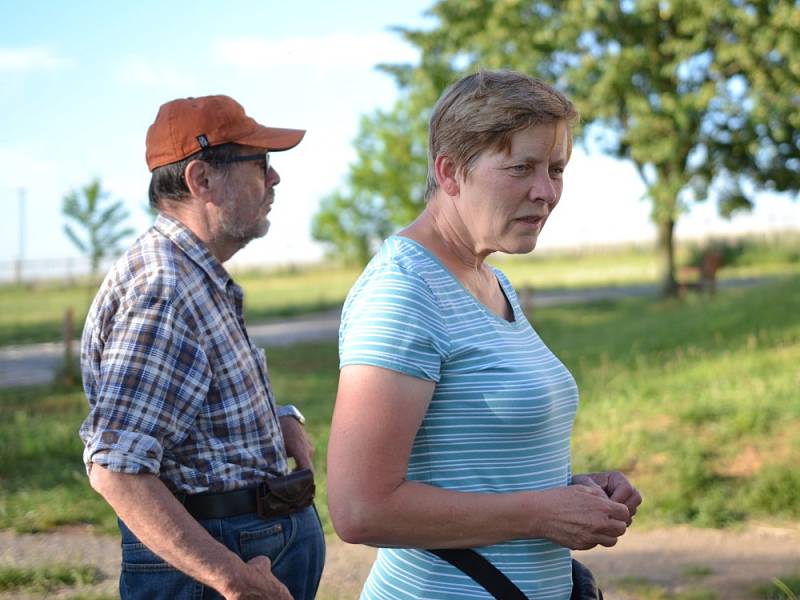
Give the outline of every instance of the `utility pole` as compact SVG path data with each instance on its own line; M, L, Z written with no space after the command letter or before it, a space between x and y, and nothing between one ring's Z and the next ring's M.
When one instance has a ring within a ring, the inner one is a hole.
M26 192L24 188L19 188L18 192L19 204L19 242L18 257L16 263L15 275L16 283L22 285L24 256L25 246L25 208Z

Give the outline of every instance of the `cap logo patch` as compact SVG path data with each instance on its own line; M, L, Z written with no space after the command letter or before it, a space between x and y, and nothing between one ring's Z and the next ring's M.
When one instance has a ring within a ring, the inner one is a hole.
M210 145L207 138L206 134L202 134L197 136L197 140L202 149L207 149Z

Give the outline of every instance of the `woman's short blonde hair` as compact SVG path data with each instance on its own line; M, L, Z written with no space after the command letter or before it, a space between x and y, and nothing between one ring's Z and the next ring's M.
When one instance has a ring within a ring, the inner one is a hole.
M478 157L484 150L509 151L513 134L537 124L563 121L572 126L578 119L578 114L572 103L559 91L539 80L514 71L481 71L459 80L446 89L435 105L429 125L428 162L427 185L425 197L429 199L438 187L434 171L434 163L437 156L444 154L450 157L464 176L468 175ZM568 126L568 156L572 147L572 136Z

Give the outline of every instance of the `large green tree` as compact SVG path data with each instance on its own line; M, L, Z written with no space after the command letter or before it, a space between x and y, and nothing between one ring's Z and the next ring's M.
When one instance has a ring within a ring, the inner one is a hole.
M129 217L129 212L125 209L122 200L110 200L108 194L102 191L100 181L96 179L77 191L72 191L63 198L62 212L69 222L64 225L64 230L69 239L88 257L90 264L90 273L93 279L97 276L100 262L103 258L113 255L119 251L121 241L133 233L133 229L123 225Z
M402 30L403 35L423 52L420 64L392 70L405 92L400 102L413 105L416 98L430 96L443 72L463 73L482 68L514 68L553 82L574 100L583 117L577 136L605 153L634 163L644 184L657 228L662 261L662 288L665 293L675 292L673 236L676 221L689 203L715 197L723 214L750 207L759 190L796 191L800 186L800 4L795 0L730 1L662 0L571 0L540 2L513 0L441 0L430 9L439 25L428 31ZM380 180L371 191L380 195Z
M418 215L424 205L427 165L427 119L440 92L458 75L450 66L429 64L425 70L407 65L383 65L379 67L395 78L400 88L399 99L389 112L381 110L362 118L358 135L354 143L357 155L355 162L350 165L345 186L322 200L320 208L312 221L312 237L327 244L330 255L350 263L365 264L382 241L398 227L409 223Z

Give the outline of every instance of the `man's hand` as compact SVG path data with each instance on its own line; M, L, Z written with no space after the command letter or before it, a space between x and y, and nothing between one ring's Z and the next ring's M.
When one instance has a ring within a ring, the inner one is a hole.
M621 472L612 472L591 473L576 475L573 478L573 484L600 488L613 501L622 503L626 505L629 511L631 519L637 511L638 506L642 503L642 496ZM627 524L631 525L631 520L627 520Z
M598 545L610 547L617 543L617 538L624 534L627 528L626 524L631 520L627 505L609 499L605 492L598 485L573 485L539 492L540 496L544 502L537 514L541 524L540 535L562 546L575 550L586 550Z
M217 590L227 598L275 598L281 600L292 600L289 591L272 575L269 557L257 557L247 563L218 541L189 514L185 508L157 477L151 474L136 475L113 472L98 464L93 464L90 474L91 484L111 505L123 521L146 546L174 567L204 584Z
M263 556L258 556L243 564L243 569L233 579L231 588L222 592L226 600L293 600L289 590L272 574L270 558Z
M306 469L314 470L312 458L314 453L314 448L309 439L304 428L294 417L288 416L282 416L279 420L282 430L287 456L294 458L298 469Z

